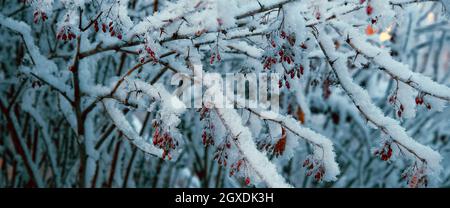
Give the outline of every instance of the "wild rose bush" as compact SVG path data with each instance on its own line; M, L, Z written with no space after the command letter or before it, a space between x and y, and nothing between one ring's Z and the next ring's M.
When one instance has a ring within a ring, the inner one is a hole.
M447 105L450 100L450 77L449 16L450 4L448 0L225 0L17 0L0 2L1 61L0 80L0 187L327 187L445 187L450 185L449 161L450 111ZM245 103L260 104L252 92L263 89L250 75L277 74L277 79L270 78L270 102L250 107ZM231 92L220 84L226 74L239 75L245 83ZM213 95L216 99L203 99L191 108L191 103L200 100L191 93L196 88L201 90L200 97Z

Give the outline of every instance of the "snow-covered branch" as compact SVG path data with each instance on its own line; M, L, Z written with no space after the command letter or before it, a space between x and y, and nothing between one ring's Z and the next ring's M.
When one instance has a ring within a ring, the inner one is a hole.
M350 26L340 21L331 21L330 23L338 29L343 37L346 37L347 43L358 52L357 53L363 55L378 65L388 74L394 79L396 79L414 88L420 92L423 92L429 95L448 101L450 101L450 89L449 87L438 83L423 74L411 71L408 66L393 59L389 52L373 45L364 40L359 33Z
M314 32L321 49L325 55L328 62L332 68L338 79L340 84L350 98L364 117L387 135L397 144L398 144L400 149L408 152L420 162L427 166L428 173L438 175L442 168L440 164L442 158L440 154L429 147L423 145L414 140L407 134L405 129L399 124L399 122L389 117L384 116L382 111L377 106L373 104L370 97L366 91L358 85L354 83L348 72L345 62L345 57L334 49L334 45L332 41L326 34L324 30L319 30Z

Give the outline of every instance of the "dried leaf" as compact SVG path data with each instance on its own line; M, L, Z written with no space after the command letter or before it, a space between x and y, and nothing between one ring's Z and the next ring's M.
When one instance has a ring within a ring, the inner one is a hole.
M282 155L285 150L287 134L285 128L281 127L282 131L282 133L281 137L277 142L274 147L273 153L277 156Z
M305 114L300 106L297 107L297 111L296 114L297 112L297 117L299 121L303 124L305 123Z

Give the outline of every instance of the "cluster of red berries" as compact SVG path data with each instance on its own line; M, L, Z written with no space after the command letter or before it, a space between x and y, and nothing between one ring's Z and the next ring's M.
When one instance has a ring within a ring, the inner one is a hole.
M278 83L280 89L283 85L283 81L284 79L284 83L287 89L290 89L290 84L288 80L287 81L286 76L283 76L283 79L280 79Z
M286 86L286 88L290 89L290 84L287 78L294 79L295 77L300 78L304 73L304 66L301 64L295 63L294 59L295 55L294 51L291 48L295 46L296 38L294 34L289 35L284 30L278 33L274 33L270 41L270 45L266 53L263 57L262 63L265 70L269 70L278 63L282 64L284 71L283 77L278 82L279 88ZM303 50L308 48L306 44L303 41L299 46ZM277 45L276 40L282 41Z
M212 65L217 59L217 62L220 62L221 61L221 57L219 52L218 51L216 52L211 53L210 60L210 64Z
M268 56L264 57L263 61L264 65L263 69L270 69L274 64L279 63L285 62L289 65L295 62L294 61L293 57L296 56L292 53L290 51L284 44L280 47L276 47L278 46L273 38L270 42L270 44L274 49L274 56ZM287 35L285 31L281 31L280 35L280 38L287 41L291 47L294 46L295 42L295 36L293 35Z
M215 127L211 120L210 114L210 110L204 106L199 110L200 112L200 121L204 121L205 123L205 127L202 132L202 141L203 145L207 146L209 145L213 145L215 144L213 135Z
M155 131L153 135L153 145L157 146L163 150L162 159L165 159L167 156L170 161L172 158L170 151L175 149L178 145L178 141L175 140L168 132L169 131L164 131L161 127L158 121L155 120L153 123L153 127Z
M287 62L285 63L289 64L293 63L293 60L292 55L285 53L283 49L281 49L278 53L279 57L280 55L279 63L283 62Z
M273 66L272 65L277 63L277 59L272 57L266 57L264 61L264 65L263 68L265 69L269 69Z
M122 34L118 28L113 26L115 25L114 24L111 20L108 25L104 23L101 24L101 29L103 33L109 32L112 37L117 36L117 38L121 40L123 38ZM99 24L97 20L95 20L93 26L94 24L94 28L95 32L98 32L100 29Z
M300 65L297 66L297 65L292 68L291 70L287 71L284 72L283 79L280 79L278 83L278 87L281 88L283 85L283 80L287 89L290 89L290 84L288 80L288 76L289 77L292 79L296 78L294 77L300 78L304 73L304 69L303 65L300 64Z
M69 41L76 38L75 32L74 34L70 26L63 26L59 32L57 34L57 38L58 40Z
M230 170L230 174L229 172L230 177L234 175L236 173L240 171L245 168L246 164L245 165L246 161L245 159L239 159L238 161L231 165ZM251 182L251 180L250 178L245 171L243 171L245 175L245 181L244 179L245 185L249 186Z
M424 99L424 95L425 94L421 93L417 96L416 95L415 101L416 105L425 105L427 109L431 109L431 104L427 102L425 103Z
M302 167L306 167L306 176L310 176L314 174L314 179L318 182L320 182L323 178L325 174L325 167L324 167L322 162L316 159L311 155L307 157L303 163Z
M48 17L46 13L42 11L38 10L36 10L35 12L34 10L33 16L33 20L35 24L41 19L44 23L48 18Z
M214 145L215 143L212 135L205 129L203 129L202 136L202 141L203 145L207 146L210 145Z
M397 115L398 117L402 117L402 115L404 111L404 107L402 103L398 102L399 103L398 105L396 104L397 102L397 92L396 90L395 94L389 97L389 103L397 106L398 106Z
M217 161L219 165L227 166L228 155L228 151L231 147L231 142L226 139L225 139L218 147L214 154L214 160L218 160Z
M234 175L238 172L239 172L244 168L246 161L245 159L239 159L239 160L232 164L230 168L230 172L229 173L230 177Z
M285 86L289 89L290 89L290 85L287 79L287 75L288 76L292 79L296 78L294 77L300 78L304 73L304 69L303 65L300 64L300 65L297 66L297 65L292 68L291 70L287 71L285 71L282 81L280 78L278 85L279 83L279 87L280 89L283 85L283 81L284 79Z
M139 48L138 53L140 56L140 62L143 64L147 56L151 59L152 59L154 63L157 63L158 61L156 54L152 48L146 44L145 43L144 50Z
M423 167L419 168L415 165L409 167L402 173L401 178L402 179L406 180L408 187L412 188L427 187L428 185L428 179L426 175L424 174L425 170L425 168Z
M379 156L383 161L388 161L392 156L393 151L391 147L391 142L388 141L384 143L382 148L378 150L375 150L374 154L375 156Z
M294 45L296 41L295 35L288 35L285 31L281 31L280 36L283 39L287 41L290 45L290 46L294 46Z
M397 116L400 117L401 117L403 112L404 112L404 108L403 104L400 104L400 106L397 112Z

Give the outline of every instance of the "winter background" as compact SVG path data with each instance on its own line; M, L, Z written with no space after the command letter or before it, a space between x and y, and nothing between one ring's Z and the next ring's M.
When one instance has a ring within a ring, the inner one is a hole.
M0 0L0 187L450 187L450 87L450 0L58 0ZM220 78L206 75L212 73L258 74L279 73L280 79L274 82L280 93L269 94L280 102L279 112L264 107L246 108L243 103L257 101L247 92L258 88L257 83L247 82L235 91L236 99L225 96L223 87L217 84ZM190 99L183 96L191 91L194 86L204 89L205 94L214 95L219 99L206 102L199 108L187 108ZM173 85L171 81L180 72L182 78L193 85ZM220 108L219 101L231 104L237 108Z

